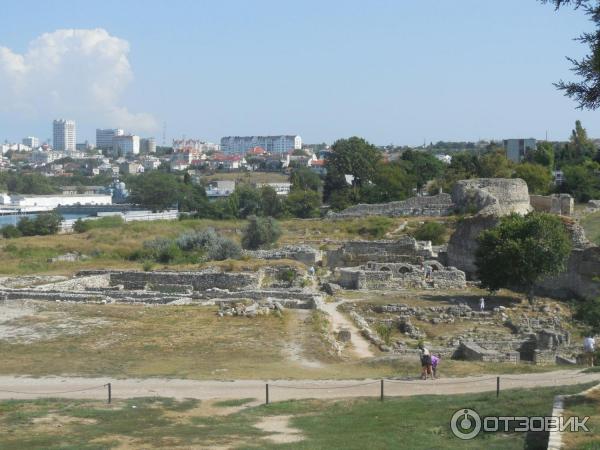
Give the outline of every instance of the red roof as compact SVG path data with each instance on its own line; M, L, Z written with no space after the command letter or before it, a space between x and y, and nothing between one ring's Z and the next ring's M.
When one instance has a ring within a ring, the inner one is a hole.
M267 153L265 149L259 146L255 146L257 147L254 147L247 152L247 154L252 155L263 155Z
M319 160L318 159L316 160L312 160L311 165L312 166L324 166L326 162L327 161L323 159Z

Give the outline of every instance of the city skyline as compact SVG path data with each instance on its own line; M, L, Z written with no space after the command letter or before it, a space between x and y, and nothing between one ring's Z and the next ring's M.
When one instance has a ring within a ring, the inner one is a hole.
M153 136L161 146L166 123L166 143L187 136L217 143L224 136L300 134L307 143L327 142L357 134L376 144L420 145L424 142L518 138L567 140L576 118L581 120L591 136L600 136L600 125L594 112L576 110L576 104L554 88L553 81L574 79L565 56L581 57L586 49L572 38L591 28L582 11L559 10L535 2L509 1L500 5L465 0L456 4L400 5L382 0L364 9L360 2L303 3L295 6L260 0L249 5L233 1L225 5L179 1L177 9L160 2L151 2L152 8L140 8L141 2L128 2L118 17L111 13L113 2L90 2L83 8L71 8L72 1L56 1L52 6L27 1L6 6L7 25L0 42L0 140L19 142L26 136L37 136L42 142L52 136L51 121L60 116L77 122L78 141L94 142L96 128L123 128L134 135ZM33 6L39 11L25 30L20 25ZM139 28L155 20L158 26ZM137 21L124 20L135 12Z

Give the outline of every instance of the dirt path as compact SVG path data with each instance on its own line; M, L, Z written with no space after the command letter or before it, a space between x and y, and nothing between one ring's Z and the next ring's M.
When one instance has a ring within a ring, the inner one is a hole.
M352 321L348 319L336 309L341 304L345 302L343 300L332 303L323 303L321 309L330 315L334 331L336 332L343 328L350 330L352 336L351 341L354 347L354 353L360 358L369 358L375 356L371 350L369 342L363 337L359 330Z
M106 383L111 383L113 398L119 399L150 396L172 397L177 399L192 398L205 400L212 399L230 399L255 398L257 404L264 401L266 388L265 384L269 382L269 394L271 402L292 399L314 398L329 399L355 397L378 397L380 393L380 380L263 380L204 381L175 379L124 379L102 378L60 377L28 378L24 377L0 376L0 399L30 399L44 397L77 398L84 399L107 399L107 390ZM430 394L443 395L496 391L496 375L485 375L478 377L452 378L425 381L419 380L385 380L384 388L386 396L406 396ZM501 389L568 385L591 382L600 382L600 373L584 374L574 369L535 374L500 375Z

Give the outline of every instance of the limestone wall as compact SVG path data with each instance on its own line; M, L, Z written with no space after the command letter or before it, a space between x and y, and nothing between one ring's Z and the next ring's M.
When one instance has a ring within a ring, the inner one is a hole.
M352 206L340 212L335 212L331 211L327 214L327 218L345 218L349 217L382 216L394 217L405 216L445 216L453 214L454 207L450 194L442 193L434 196L413 197L406 200L379 204L360 204Z
M147 272L137 271L114 271L109 273L111 286L122 285L127 289L143 289L148 285L172 285L176 284L183 285L191 285L195 291L204 291L211 288L227 289L234 290L258 286L258 275L251 273L207 272L167 272L151 271Z
M524 180L520 179L510 179L480 178L478 179L461 180L455 183L452 190L452 199L458 211L465 213L477 213L481 215L489 215L502 216L515 212L521 214L525 214L531 211L528 188Z
M568 194L555 194L548 196L530 195L530 204L535 211L545 212L567 216L571 216L574 211L574 199Z
M289 245L277 249L269 250L256 250L252 251L246 250L244 254L254 258L270 260L279 259L287 259L299 261L312 267L322 260L322 252L306 245L301 245L295 246Z
M363 265L370 261L385 262L404 262L417 263L426 259L433 259L435 256L430 243L419 242L409 236L403 236L397 240L357 241L347 241L338 249L328 251L326 258L328 267L345 267Z

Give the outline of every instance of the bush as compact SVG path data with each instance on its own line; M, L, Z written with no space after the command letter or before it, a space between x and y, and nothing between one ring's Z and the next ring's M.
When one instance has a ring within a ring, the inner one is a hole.
M595 299L587 299L578 303L576 309L575 318L585 323L589 329L589 334L595 334L600 333L600 297Z
M423 241L431 241L433 245L440 245L445 242L446 228L444 224L437 222L426 222L413 232L413 237L418 240Z
M386 325L382 323L378 323L375 327L376 332L385 343L386 345L390 345L391 341L392 328L388 325Z
M154 240L144 242L144 248L146 255L157 262L166 263L172 262L181 256L182 254L181 250L174 240L162 238L158 238Z
M24 236L47 235L56 234L58 231L61 223L63 219L61 215L52 211L51 213L41 213L33 220L28 217L24 217L19 220L17 227L20 233Z
M219 239L219 236L213 228L208 228L201 231L195 231L182 233L176 240L177 245L184 251L198 250L211 245L211 244Z
M16 226L12 225L6 225L1 228L1 232L4 238L8 239L12 238L16 238L22 236L22 235L20 231Z
M98 219L91 219L89 220L77 219L73 226L73 230L78 233L81 233L89 231L93 229L106 228L116 228L121 226L125 224L124 220L119 214L114 216L110 216L102 217Z
M229 259L238 259L241 255L241 247L235 242L229 239L219 236L217 240L210 243L207 247L206 257L210 260L217 260L219 261Z
M248 219L248 224L243 232L242 241L242 248L254 250L266 245L270 245L276 242L281 235L281 230L277 221L271 217L265 218L250 216Z

